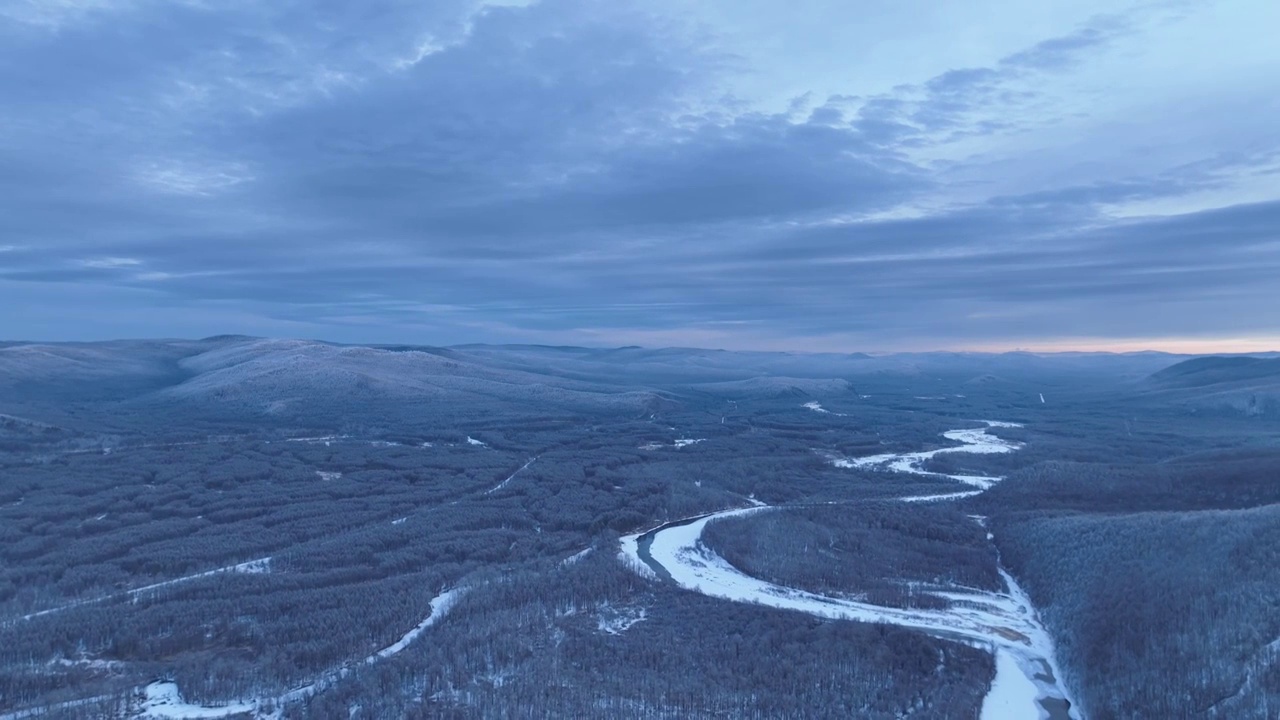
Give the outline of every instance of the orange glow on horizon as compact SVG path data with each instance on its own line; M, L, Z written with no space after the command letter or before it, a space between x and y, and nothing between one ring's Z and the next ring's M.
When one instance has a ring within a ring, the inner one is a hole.
M1280 336L1224 338L1066 338L1009 342L995 342L957 347L956 350L979 352L1001 352L1020 351L1052 353L1057 352L1105 352L1122 353L1152 351L1195 355L1273 352L1280 351Z

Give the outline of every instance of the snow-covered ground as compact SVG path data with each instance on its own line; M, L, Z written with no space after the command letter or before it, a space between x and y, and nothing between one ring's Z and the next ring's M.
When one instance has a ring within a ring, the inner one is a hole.
M254 703L231 704L222 706L204 706L188 703L183 700L176 682L155 682L145 688L145 700L135 717L141 720L178 720L192 718L221 718L256 713L258 706Z
M647 610L643 607L624 607L616 608L606 603L598 607L597 628L602 634L619 635L647 618Z
M824 408L817 401L812 401L810 402L804 403L803 407L819 413L835 415L841 417L846 417L846 413L834 413Z
M659 578L659 569L681 587L713 597L803 612L820 617L897 625L991 649L996 658L997 675L983 707L982 720L1032 720L1050 715L1044 704L1061 706L1067 698L1055 679L1061 677L1054 659L1054 648L1028 597L1008 573L1000 569L1006 592L999 593L963 588L925 588L929 592L950 602L947 608L938 610L901 609L881 606L843 597L826 596L757 579L737 569L702 542L703 529L711 522L778 509L764 505L723 511L681 523L669 523L654 530L621 538L620 557L624 563L649 578ZM919 467L929 458L941 452L1006 453L1022 446L991 435L984 428L947 431L943 436L963 444L957 447L919 453L887 454L836 462L848 467L863 467L935 475ZM904 502L942 502L979 494L1000 478L946 475L978 489L947 494L898 498ZM986 421L988 427L1018 427L1015 423ZM1068 717L1079 720L1080 714L1073 706Z

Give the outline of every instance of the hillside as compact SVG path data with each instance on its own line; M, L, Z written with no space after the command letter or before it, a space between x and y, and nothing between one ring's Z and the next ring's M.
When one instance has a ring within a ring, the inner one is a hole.
M1258 380L1280 382L1280 358L1268 358L1245 356L1211 356L1189 359L1155 373L1149 378L1153 384L1165 387L1198 387Z
M1162 400L1179 404L1193 411L1208 411L1241 413L1252 416L1280 415L1280 358L1240 356L1212 356L1186 360L1152 374L1143 384L1145 392Z

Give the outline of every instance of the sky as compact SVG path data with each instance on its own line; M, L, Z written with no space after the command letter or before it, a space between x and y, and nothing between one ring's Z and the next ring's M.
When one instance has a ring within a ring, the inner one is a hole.
M4 0L0 16L0 339L67 340L243 334L367 342L685 346L806 351L1158 349L1197 352L1280 349L1280 12L1275 0L1101 2L1094 0L698 0L363 0Z

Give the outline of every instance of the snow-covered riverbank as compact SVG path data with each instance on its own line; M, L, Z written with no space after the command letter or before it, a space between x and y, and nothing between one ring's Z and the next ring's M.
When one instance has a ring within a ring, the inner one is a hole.
M1016 423L985 421L987 428L949 430L942 435L947 439L961 443L957 446L912 453L890 453L854 458L836 458L831 461L838 467L859 469L886 470L933 477L945 477L984 490L1003 478L993 476L959 475L934 472L925 469L925 464L934 457L941 454L961 453L984 454L1008 453L1021 449L1021 444L1000 438L987 432L988 428L1003 427L1021 427Z
M703 530L710 522L780 509L776 507L749 507L729 510L667 524L650 531L622 538L621 555L626 563L646 576L667 579L686 589L727 600L798 611L828 618L891 624L991 649L996 656L997 674L984 704L982 720L1081 719L1077 710L1069 709L1065 692L1059 685L1051 640L1041 624L1027 596L1008 573L1000 569L1007 591L999 593L960 589L937 589L932 593L949 602L945 610L920 610L893 608L781 586L749 576L718 555L702 541ZM955 447L917 453L887 454L837 461L838 466L885 470L938 476L920 468L927 459L944 452L1004 453L1022 446L989 434L986 429L1015 425L987 420L987 428L948 431L943 436L963 444ZM940 502L976 495L999 480L996 476L946 476L978 489L954 494L899 498L906 502Z

